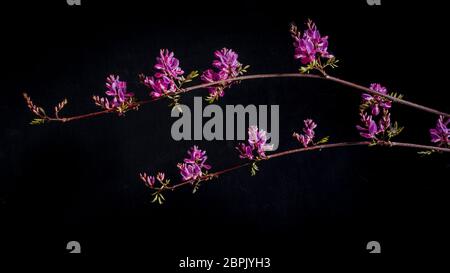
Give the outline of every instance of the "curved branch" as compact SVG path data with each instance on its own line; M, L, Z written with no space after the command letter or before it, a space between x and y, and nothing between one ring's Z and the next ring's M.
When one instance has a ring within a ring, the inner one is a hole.
M360 146L367 146L373 143L369 141L361 141L359 142L345 142L312 146L310 147L293 149L273 154L267 156L263 161L288 155L303 152L317 150L322 150L326 149L343 147ZM450 148L436 147L432 146L409 143L395 142L382 142L378 144L382 146L395 147L401 147L433 151L446 152L450 152ZM213 173L209 174L205 178L201 178L200 181L204 181L216 178L221 175L250 165L255 161L251 161L244 163ZM178 183L172 186L166 186L157 190L161 192L165 190L174 190L183 186L191 185L195 182L197 182L200 180L189 180Z
M378 92L364 86L357 84L331 76L322 76L310 74L288 73L275 73L271 74L259 74L236 77L237 78L214 82L201 84L185 88L175 94L187 93L192 91L209 87L220 84L224 84L237 81L274 78L309 78L326 80L338 83L342 85L350 87L357 90L386 98L394 102L401 104L423 111L447 117L450 117L450 114L402 99ZM88 118L110 113L115 113L114 109L99 111L70 117L54 118L48 118L47 121L54 121L65 122ZM131 107L136 107L160 100L165 97L160 97L153 99L145 100L134 103Z

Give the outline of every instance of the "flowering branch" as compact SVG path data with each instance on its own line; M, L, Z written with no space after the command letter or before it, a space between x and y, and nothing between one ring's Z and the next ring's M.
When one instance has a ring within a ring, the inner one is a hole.
M239 143L236 149L239 153L239 157L246 160L247 162L213 173L206 172L211 169L210 165L206 164L207 157L205 151L200 150L197 146L193 146L188 152L188 157L184 159L184 163L180 163L176 166L180 169L180 174L182 178L182 182L174 185L170 185L170 180L164 180L164 173L159 173L156 177L141 173L140 177L148 187L154 191L153 196L153 201L162 204L164 200L163 192L169 190L174 190L178 188L189 184L194 186L194 194L202 182L211 180L217 178L221 175L246 166L250 166L250 172L253 177L259 170L257 163L261 161L267 160L295 153L341 147L360 146L366 146L403 147L420 149L419 154L426 155L437 152L450 152L450 129L447 127L450 121L440 117L434 129L430 129L431 142L438 144L438 147L417 144L398 142L392 142L391 138L399 134L401 130L391 134L387 139L384 137L386 132L393 130L390 121L386 121L386 115L390 117L390 113L385 109L391 106L389 101L383 101L383 105L377 105L381 101L373 101L378 98L371 97L367 94L363 94L362 98L365 102L361 107L363 111L371 108L373 114L379 114L379 107L382 106L384 114L380 117L379 126L383 127L379 130L368 129L357 126L361 136L372 141L345 142L330 144L324 144L329 141L329 137L324 137L317 141L315 140L317 124L311 119L304 120L304 126L301 134L293 132L293 137L304 147L267 155L266 152L273 150L273 145L266 144L269 138L265 131L253 125L249 127L247 143ZM368 127L378 127L371 119L372 124ZM373 88L382 88L379 84ZM155 181L159 181L159 186L155 185ZM377 135L382 133L383 138ZM379 90L384 93L387 90Z
M244 163L232 166L223 170L211 173L195 178L183 181L173 185L165 184L159 187L155 187L153 183L151 189L155 190L154 196L158 195L163 198L154 200L154 202L159 201L164 201L162 194L165 191L173 191L184 186L193 185L196 192L200 183L202 182L211 180L217 178L221 175L252 165L254 161L249 161ZM368 146L372 143L369 141L360 141L358 142L345 142L317 145L293 149L284 151L278 153L272 154L260 159L260 161L264 161L293 154L317 150L321 151L322 150L336 148L358 146ZM402 147L423 150L450 153L450 148L437 147L410 143L395 142L379 144L386 147ZM145 173L141 174L141 178L147 183L143 177L148 177Z
M450 114L428 107L415 103L387 94L383 94L360 85L331 76L323 76L311 74L285 73L273 73L271 74L260 74L241 76L231 79L218 81L196 85L182 89L175 93L176 95L210 87L217 85L223 85L232 82L258 79L281 78L305 78L326 80L338 83L355 89L361 92L365 92L382 97L386 98L396 103L404 105L426 112L450 118ZM41 124L45 122L67 122L79 120L98 116L110 113L114 113L115 109L111 108L105 110L67 117L54 117L48 116L40 117L42 120L36 124ZM141 106L144 105L161 100L166 97L153 98L153 99L137 101L133 102L130 108L137 109ZM25 92L24 96L31 100ZM36 113L32 109L32 113ZM36 123L33 120L32 124Z
M365 145L370 146L405 147L422 150L418 154L427 155L437 152L450 152L450 114L417 104L403 99L403 95L395 93L388 93L386 88L377 83L372 83L369 88L331 76L325 70L337 67L338 60L328 50L328 36L321 36L315 24L310 19L306 25L306 30L302 33L295 24L291 25L290 32L295 50L294 58L299 59L302 65L297 73L288 73L244 75L250 67L239 62L237 53L230 49L224 48L214 52L215 59L212 63L213 68L203 72L200 78L205 83L187 87L183 86L201 74L194 70L186 76L173 52L163 48L155 63L153 76L139 75L141 83L148 88L151 99L138 101L133 93L128 91L126 82L120 80L119 76L111 75L106 80L106 97L93 96L94 103L103 109L101 111L70 117L61 117L60 112L67 103L66 99L54 107L54 116L47 115L43 108L35 105L28 95L24 94L28 108L36 117L31 124L40 124L53 121L66 122L112 113L122 115L131 110L136 110L141 106L165 98L171 100L170 107L178 106L181 94L200 89L207 88L209 94L206 99L210 104L222 98L226 89L245 80L276 78L304 78L319 79L334 82L362 92L359 110L360 122L356 127L364 141L326 144L329 140L328 136L315 141L317 124L311 119L305 119L301 133L294 132L293 136L303 147L269 155L266 154L273 149L273 145L267 144L268 138L265 131L250 125L247 143L241 143L236 147L240 158L246 160L246 162L221 171L209 173L211 166L206 163L207 157L206 152L195 146L188 151L188 156L177 166L183 181L173 186L162 171L153 176L141 172L140 179L153 191L153 202L164 203L163 191L174 190L185 185L192 185L196 191L202 182L211 180L221 175L249 165L251 174L255 176L259 169L256 163L295 153L333 148ZM393 101L423 111L439 115L436 126L429 130L431 141L437 146L432 146L390 141L404 129L391 120L391 110Z
M180 62L173 53L166 49L161 49L154 66L155 72L153 76L138 75L141 83L149 89L150 100L137 101L133 93L127 91L126 82L119 80L119 76L108 76L106 86L108 90L104 93L111 98L93 96L94 103L104 110L96 112L69 117L60 117L55 109L55 116L47 116L41 107L33 108L34 104L28 96L24 94L29 108L36 117L31 124L40 124L53 121L66 122L97 116L109 113L117 113L121 115L130 110L137 110L140 106L165 98L172 101L169 106L178 106L181 94L207 87L209 94L206 99L210 104L224 96L224 91L233 85L244 80L291 77L300 78L312 78L328 80L360 91L423 111L443 116L449 118L450 114L404 100L401 95L394 93L390 94L331 76L325 70L329 68L336 69L338 61L335 56L328 52L328 36L321 36L316 26L312 21L308 20L306 26L306 30L302 33L295 24L291 24L290 33L294 41L293 45L295 49L294 58L299 59L302 65L297 73L256 74L244 76L250 65L244 65L239 62L237 53L230 49L225 48L215 51L214 55L216 59L212 62L213 69L208 69L202 73L201 78L204 83L185 88L184 84L191 82L199 75L198 71L193 71L186 76L180 66ZM318 74L309 74L317 70ZM66 99L64 104L61 108L67 103Z

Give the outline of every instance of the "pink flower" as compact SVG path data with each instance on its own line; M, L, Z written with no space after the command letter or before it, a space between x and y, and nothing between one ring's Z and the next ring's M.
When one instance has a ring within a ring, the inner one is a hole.
M243 143L240 143L236 148L240 154L239 157L242 159L246 159L253 160L254 158L253 152L253 148L251 145L247 145Z
M316 58L316 52L314 48L314 45L310 40L297 38L295 42L294 43L295 49L295 53L294 57L297 59L300 59L302 64L307 64L313 62Z
M151 89L150 96L155 99L163 96L170 95L177 92L178 88L176 81L184 79L183 78L184 71L179 67L179 60L174 57L174 53L166 49L160 49L160 56L156 58L157 62L153 67L158 71L152 76L147 76L141 75L141 80L143 84Z
M399 134L401 132L395 122L393 128L391 125L391 118L390 109L393 103L388 99L379 95L373 95L365 93L361 95L362 101L360 116L360 125L355 126L362 137L367 138L365 139L380 140L377 138L385 139L386 137L389 139L395 135ZM378 83L371 83L370 89L383 94L387 94L387 89ZM366 113L370 111L370 115Z
M257 126L250 126L248 130L248 145L244 144L245 143L240 143L236 148L240 154L240 158L244 159L246 158L252 161L255 157L264 158L266 157L265 152L273 150L273 144L269 145L267 142L268 138L265 131L261 129L259 130Z
M238 60L238 54L231 49L223 48L223 49L215 51L214 55L217 59L213 61L212 65L216 70L209 69L203 72L201 78L204 82L209 83L213 82L222 81L235 78L245 73L248 66L244 67ZM215 85L208 88L209 94L209 99L211 102L215 100L224 95L224 89L229 87L233 83L229 82Z
M212 167L205 163L207 159L206 151L199 150L197 146L192 146L188 152L188 157L184 159L184 163L177 164L178 169L179 168L183 181L194 180L203 176L204 174L203 169L208 170Z
M212 70L213 69L208 69L202 74L201 78L204 82L208 83L220 81L228 79L228 75L224 73L217 73ZM224 95L224 88L220 86L211 86L213 87L208 87L208 91L211 96L218 97L223 97Z
M179 66L179 61L178 59L174 57L174 52L171 52L167 49L161 49L160 52L160 57L156 58L157 62L154 67L156 69L160 71L160 72L155 73L155 77L160 78L164 76L166 76L173 79L180 80L182 74L183 76L184 72Z
M380 132L375 121L373 120L371 115L367 115L366 113L362 112L360 114L361 125L362 126L358 125L356 127L360 133L361 136L367 139L377 139L376 135Z
M248 130L248 137L249 135L248 143L257 150L258 154L262 157L265 157L264 151L269 151L273 149L273 145L270 145L266 144L268 138L265 131L261 129L259 131L257 126L250 126Z
M333 57L328 51L328 36L321 36L315 24L310 20L307 23L307 29L302 36L300 32L294 34L294 42L295 52L294 57L300 60L302 64L308 64L321 58L327 58L329 59Z
M380 132L385 132L389 130L391 126L391 122L390 115L391 115L389 111L385 109L386 110L383 110L382 114L378 122L379 133Z
M155 177L153 176L149 176L145 173L140 173L140 178L144 183L147 187L152 188L154 187L155 181Z
M363 103L367 104L371 109L371 112L373 116L377 116L380 112L380 108L383 109L390 109L392 104L393 103L389 100L381 96L377 95L373 95L365 93L363 93L362 96ZM373 83L370 85L370 89L371 89L378 92L383 94L387 94L387 89L379 84L377 83Z
M228 77L226 78L232 77L236 77L239 73L239 69L241 65L238 61L238 54L233 51L233 50L225 48L224 47L221 51L217 50L214 54L217 59L213 61L213 66L219 70L219 73L222 73L222 77Z
M449 118L445 118L441 115L438 120L435 128L429 130L431 138L431 142L436 143L440 146L450 146L450 130L448 127L450 120Z
M194 146L187 152L189 157L185 158L184 161L185 163L190 164L196 164L201 168L210 169L211 167L210 165L206 164L205 163L207 159L206 151L199 150L197 146Z
M180 169L180 173L182 177L183 181L193 180L193 181L202 176L202 173L203 175L201 168L196 164L192 164L180 163L176 166Z
M166 76L162 76L161 78L147 77L145 77L143 82L144 84L145 85L153 90L150 94L153 98L158 98L162 96L175 93L177 89L176 85L173 80L172 80Z
M113 107L117 107L123 104L125 101L134 96L134 94L130 92L131 93L127 92L127 87L126 82L122 81L119 80L119 76L110 75L107 79L106 86L107 88L106 95L112 97L108 102L107 104L112 106Z
M315 134L314 130L317 126L317 124L311 119L307 119L305 120L304 121L303 134L293 133L293 137L298 141L306 148L309 144L313 143L313 141Z
M156 177L158 181L163 182L165 177L165 174L162 172L158 172L157 177Z

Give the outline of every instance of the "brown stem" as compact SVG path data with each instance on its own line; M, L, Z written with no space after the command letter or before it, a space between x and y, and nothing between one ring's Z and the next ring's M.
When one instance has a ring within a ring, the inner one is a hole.
M329 80L357 89L375 95L379 95L397 103L401 104L427 112L439 115L442 115L446 117L450 117L450 114L443 112L424 106L405 100L394 97L386 94L382 94L371 89L357 84L340 79L335 77L329 76L325 77Z
M268 160L292 154L297 153L316 150L322 150L326 149L343 147L358 146L368 146L373 142L367 141L361 141L359 142L343 142L339 143L318 145L304 148L293 149L273 154L267 156L264 160ZM446 152L450 152L450 148L436 147L432 146L415 144L411 143L393 142L382 142L379 144L383 146L396 147L402 147L435 151ZM240 164L208 175L209 177L214 178L226 173L239 169L246 166L249 166L253 162L245 162L247 163ZM161 190L174 190L180 187L188 185L197 181L195 180L187 180L172 186L166 186Z
M353 88L357 90L386 98L394 102L418 109L427 112L448 117L450 117L450 114L443 112L424 106L408 101L375 91L369 88L347 81L331 76L322 76L310 74L288 73L275 73L271 74L259 74L242 76L227 80L201 84L182 89L178 94L190 92L199 89L205 88L219 84L230 83L230 82L239 81L259 79L278 78L309 78L327 80L334 82ZM61 118L48 118L47 121L53 121L66 122L97 116L108 113L113 113L115 109L110 109L76 116ZM144 100L136 103L131 106L141 106L161 99L164 97L160 97L155 99Z
M109 113L113 113L114 111L113 109L109 109L107 110L99 111L81 115L69 117L64 117L60 118L56 117L57 118L51 118L49 117L45 120L50 121L57 121L65 123L66 122L73 121L81 119L93 117Z

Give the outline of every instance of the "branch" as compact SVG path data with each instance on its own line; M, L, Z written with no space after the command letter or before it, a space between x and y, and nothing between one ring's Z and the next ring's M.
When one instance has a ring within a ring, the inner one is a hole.
M221 84L239 81L260 79L277 78L307 78L327 80L341 84L363 92L384 97L394 102L408 106L422 111L444 116L445 117L450 117L450 114L443 112L396 97L378 92L366 87L328 75L322 76L310 74L290 73L276 73L272 74L259 74L236 77L231 79L201 84L182 89L175 94L176 95ZM97 116L109 113L115 113L115 108L74 116L57 118L59 117L46 117L45 121L68 122ZM134 108L160 100L165 97L160 97L154 99L144 100L136 102L129 107Z
M293 149L269 155L263 160L269 160L275 158L281 157L292 154L316 150L321 150L333 148L356 146L368 146L374 143L370 141L361 141L359 142L345 142L312 146L310 147ZM184 181L172 186L165 186L162 188L156 189L158 193L167 190L173 190L187 185L191 185L195 182L205 181L213 179L218 177L223 174L251 165L255 161L250 161L245 163L237 165L214 173L208 174L204 177L194 180L190 180ZM393 142L381 142L377 144L381 146L396 147L401 147L433 151L444 152L450 152L450 148L436 147L432 146L415 144L411 143Z

